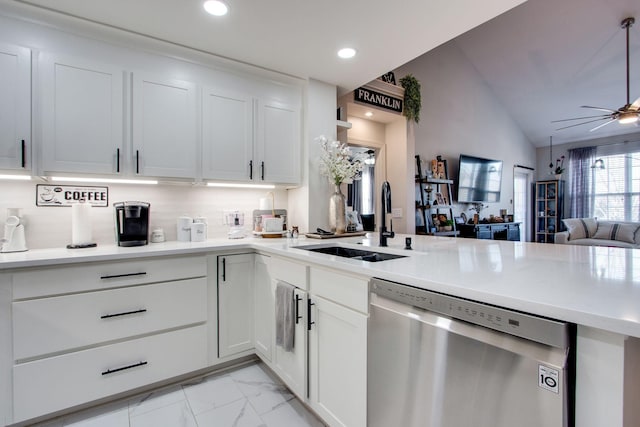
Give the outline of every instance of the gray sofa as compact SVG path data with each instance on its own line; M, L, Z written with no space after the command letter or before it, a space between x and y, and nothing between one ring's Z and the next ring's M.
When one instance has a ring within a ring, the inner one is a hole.
M587 246L601 246L627 248L640 248L640 222L610 221L599 221L594 218L571 218L562 220L568 230L555 234L555 244L567 244Z

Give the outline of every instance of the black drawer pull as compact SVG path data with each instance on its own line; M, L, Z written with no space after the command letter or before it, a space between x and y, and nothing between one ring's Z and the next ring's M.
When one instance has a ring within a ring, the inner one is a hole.
M130 273L115 275L111 275L101 276L100 279L109 279L126 277L135 276L140 276L148 274L145 272L140 272L138 273Z
M26 167L26 144L24 139L22 140L21 141L21 167L24 168Z
M302 299L299 295L295 295L295 324L298 324L300 319L302 319L302 317L303 316L299 315L299 304L298 304Z
M123 316L136 314L143 313L147 312L147 309L139 309L137 310L131 311L118 313L112 314L103 315L99 318L104 319L105 319Z
M311 317L312 308L311 307L316 304L312 302L311 299L308 299L307 302L307 330L311 331L311 326L316 323L315 322L311 320L312 315Z
M109 369L101 373L102 376L107 375L133 368L145 365L149 364L148 363L147 361L140 361L140 362L130 365L114 369Z

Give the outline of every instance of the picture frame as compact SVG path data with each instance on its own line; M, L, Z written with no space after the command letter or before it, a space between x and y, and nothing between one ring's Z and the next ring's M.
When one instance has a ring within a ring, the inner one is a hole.
M465 224L465 220L461 217L454 217L454 221L456 225L461 225Z
M514 216L512 214L508 214L507 217L507 222L512 223L510 222L514 222Z
M447 205L446 200L442 192L436 192L435 195L435 199L438 205Z

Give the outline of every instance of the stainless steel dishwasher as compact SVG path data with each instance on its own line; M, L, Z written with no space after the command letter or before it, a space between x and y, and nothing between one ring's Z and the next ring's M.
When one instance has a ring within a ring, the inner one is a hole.
M368 334L368 426L439 427L567 427L574 425L574 359L572 345L575 335L575 325L565 323L378 279L373 279Z

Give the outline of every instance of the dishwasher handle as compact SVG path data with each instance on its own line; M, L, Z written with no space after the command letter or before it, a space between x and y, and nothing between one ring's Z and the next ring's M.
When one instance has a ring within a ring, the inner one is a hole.
M508 351L515 353L527 358L543 361L547 364L552 365L561 369L567 366L569 352L569 348L559 348L518 337L507 333L498 331L445 316L423 309L411 306L376 295L371 302L371 312L373 313L377 310L386 310L415 322L419 322L426 326L435 328L458 335Z

